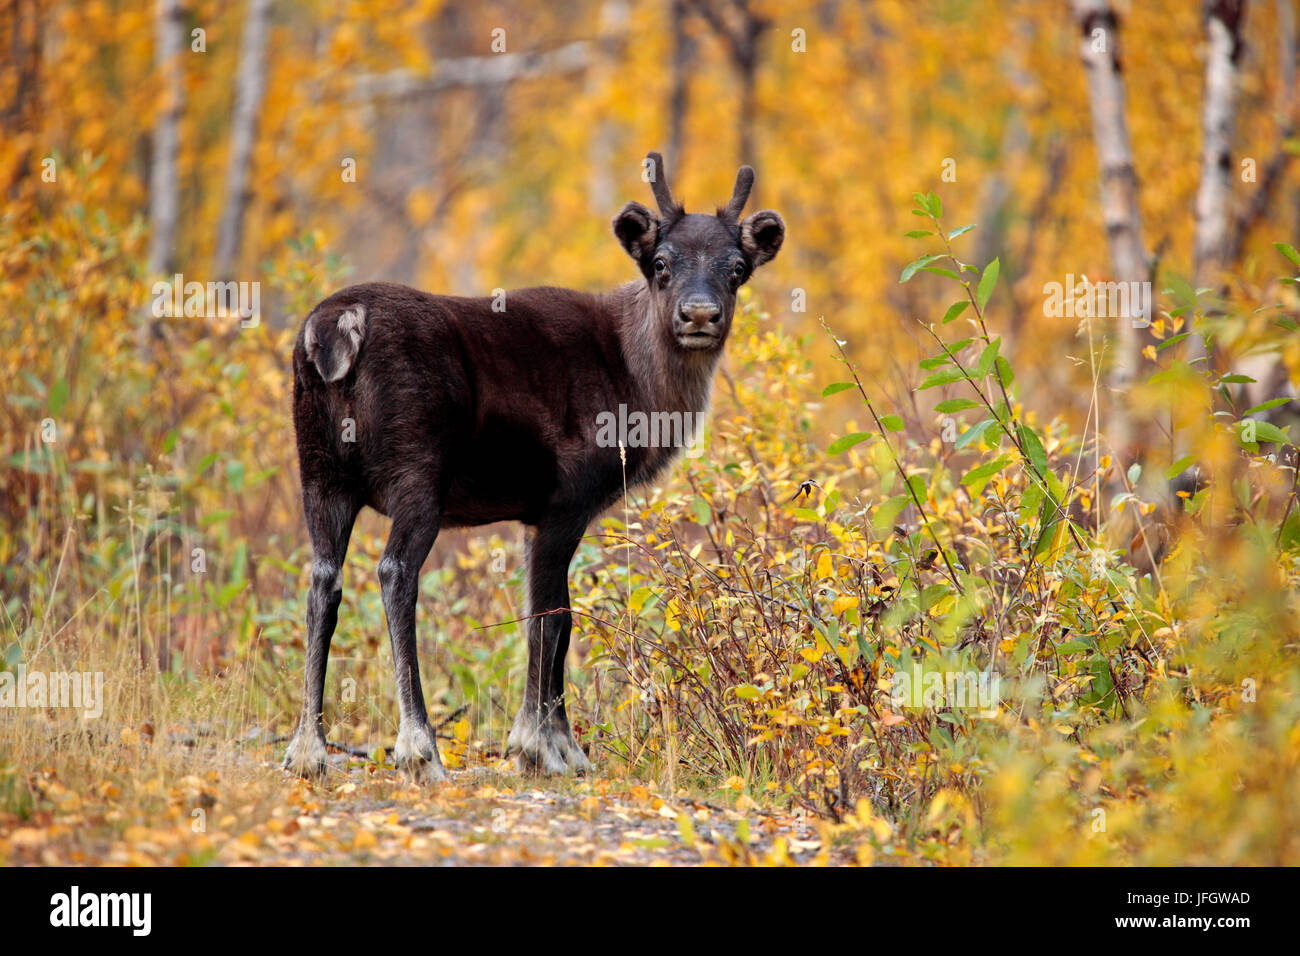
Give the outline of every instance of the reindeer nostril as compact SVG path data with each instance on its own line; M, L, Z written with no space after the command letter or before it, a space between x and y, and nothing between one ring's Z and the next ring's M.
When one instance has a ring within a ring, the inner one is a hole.
M714 324L720 321L721 312L717 304L707 300L696 300L687 300L681 305L680 312L682 319L697 326L704 325L705 323Z

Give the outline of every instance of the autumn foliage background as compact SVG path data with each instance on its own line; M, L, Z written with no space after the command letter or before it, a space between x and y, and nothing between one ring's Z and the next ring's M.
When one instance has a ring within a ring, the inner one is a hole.
M636 276L608 223L626 199L648 200L639 162L649 148L664 150L674 192L695 212L723 202L741 161L758 170L753 207L781 210L790 234L780 257L750 284L717 388L708 452L625 499L586 539L575 562L571 709L602 776L581 786L703 797L741 812L803 814L823 828L822 849L864 862L1300 863L1300 685L1295 450L1285 416L1300 366L1297 314L1296 16L1289 0L1251 3L1244 24L1233 137L1232 257L1206 271L1193 254L1207 48L1200 3L1118 2L1129 130L1159 314L1131 393L1106 389L1114 322L1047 317L1044 283L1113 278L1078 24L1068 3L627 0L556 5L418 2L126 3L11 0L0 5L0 302L0 572L3 667L105 671L110 701L100 722L61 712L0 711L0 860L94 859L135 826L176 830L160 860L203 863L220 855L220 839L190 833L182 791L238 785L256 793L254 819L286 788L269 743L296 719L309 549L301 519L289 407L289 343L311 306L343 282L382 278L467 296L538 283L604 290ZM424 572L418 631L432 718L445 718L444 760L511 783L498 751L520 695L524 657L518 528L442 535ZM398 718L376 569L387 522L365 514L352 541L326 696L330 740L349 744L380 777ZM891 706L891 677L912 664L1002 675L998 713ZM251 328L230 315L154 318L152 284L172 276L261 283L261 316ZM244 189L231 190L232 126L258 8L268 28ZM175 225L159 246L158 130L175 122ZM1107 442L1107 422L1131 412L1150 424L1136 464ZM5 839L32 819L69 830L47 846ZM159 10L176 9L177 55L159 57ZM1209 478L1178 497L1165 486L1196 461ZM241 207L232 255L217 248L232 203ZM1213 359L1196 361L1190 346L1210 332ZM1261 368L1273 391L1243 395Z

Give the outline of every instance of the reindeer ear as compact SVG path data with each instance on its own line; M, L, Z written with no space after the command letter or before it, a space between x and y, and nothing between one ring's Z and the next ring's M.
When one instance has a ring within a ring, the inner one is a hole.
M629 202L613 220L613 231L629 255L644 267L645 263L655 246L658 236L658 220L646 206L636 202Z
M741 224L741 247L750 258L755 268L774 258L781 247L785 236L785 225L781 216L773 210L762 210L746 218Z

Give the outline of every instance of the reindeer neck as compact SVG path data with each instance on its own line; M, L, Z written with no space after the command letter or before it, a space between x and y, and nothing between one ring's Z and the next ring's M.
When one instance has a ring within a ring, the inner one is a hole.
M642 281L624 285L611 297L619 324L619 334L626 364L647 411L686 412L702 413L708 410L714 373L721 355L721 350L704 354L681 350L666 336L651 313L652 303L649 291Z

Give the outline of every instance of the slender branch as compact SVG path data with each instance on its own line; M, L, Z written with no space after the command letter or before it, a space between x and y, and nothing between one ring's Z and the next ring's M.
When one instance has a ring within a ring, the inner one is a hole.
M964 595L964 589L943 545L933 528L923 506L887 436L887 432L870 399L867 395L855 368L849 359L841 341L830 329L822 316L819 320L836 345L842 361L848 369L861 396L877 427L908 493L917 509L923 524L934 541L954 586L960 594Z

